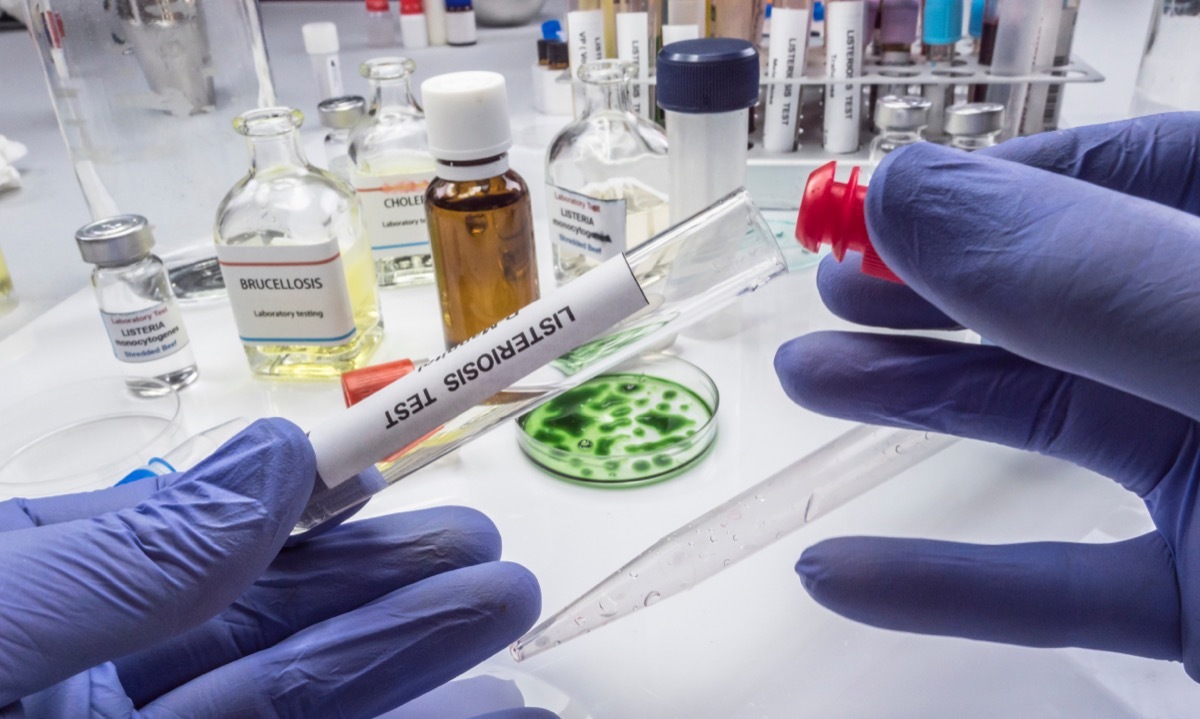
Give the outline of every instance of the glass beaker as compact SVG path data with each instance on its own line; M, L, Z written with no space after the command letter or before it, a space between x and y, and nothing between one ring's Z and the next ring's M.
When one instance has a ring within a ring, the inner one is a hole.
M612 326L594 328L600 334L455 416L444 416L431 408L444 407L431 400L393 435L375 424L379 406L390 406L411 389L402 383L410 378L441 377L445 369L457 367L462 358L450 352L310 431L319 467L332 467L342 475L319 480L295 531L306 532L502 423L662 343L685 328L716 313L786 270L786 264L771 229L744 189L724 197L704 211L672 227L613 262L626 262L646 301L646 307ZM560 293L567 293L605 272L607 266L541 299L550 306L556 306ZM375 474L356 474L386 457L382 482ZM460 346L464 356L474 356L473 340ZM500 325L477 339L505 335Z
M563 129L548 146L546 163L547 205L556 280L563 284L610 258L634 248L669 226L668 198L669 176L667 137L662 128L631 111L629 86L636 69L633 64L609 60L584 64L577 73L583 87L585 102L583 116Z
M1131 106L1131 115L1136 116L1186 110L1200 110L1200 49L1200 0L1156 0Z
M236 115L249 108L274 104L274 90L267 62L257 6L253 0L117 0L103 3L77 0L28 0L31 31L40 55L53 105L75 172L93 219L134 212L155 218L154 230L177 297L186 299L217 295L224 289L212 242L212 216L218 202L244 169L244 155L228 133Z

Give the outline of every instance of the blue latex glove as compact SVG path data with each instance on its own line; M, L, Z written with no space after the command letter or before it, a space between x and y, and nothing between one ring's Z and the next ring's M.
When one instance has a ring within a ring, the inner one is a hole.
M531 626L541 609L536 580L522 567L498 561L501 540L489 519L471 509L446 508L399 514L343 525L297 547L283 547L312 490L316 461L303 431L279 419L256 422L191 471L83 495L0 503L0 708L0 714L36 717L168 717L303 716L372 717L433 689L501 649Z
M815 600L847 617L880 627L1033 646L1078 646L1181 661L1190 676L1200 681L1200 543L1196 513L1200 483L1200 154L1200 114L1186 112L1009 141L990 151L970 154L929 144L913 145L890 155L873 175L867 197L869 230L877 251L908 287L861 276L856 268L823 263L818 278L823 298L837 314L856 321L899 328L969 327L999 346L979 346L908 336L831 332L803 336L779 349L775 367L792 399L822 413L870 423L916 428L976 438L1059 457L1113 478L1144 500L1158 531L1109 545L1042 542L1007 546L981 546L916 539L846 538L822 542L805 551L796 568Z

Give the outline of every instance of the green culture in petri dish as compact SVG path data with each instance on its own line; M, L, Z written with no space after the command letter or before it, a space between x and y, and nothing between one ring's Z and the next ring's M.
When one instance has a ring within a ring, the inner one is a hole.
M639 372L625 372L601 375L541 405L519 419L521 447L534 462L554 475L587 483L628 486L662 480L675 475L703 456L716 436L716 388L702 371L688 365L706 385L695 391L675 381Z

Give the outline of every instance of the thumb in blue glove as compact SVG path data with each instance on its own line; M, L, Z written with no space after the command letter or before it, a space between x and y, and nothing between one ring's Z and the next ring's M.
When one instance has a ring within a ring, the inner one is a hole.
M968 154L924 143L896 152L881 164L868 190L868 226L877 252L908 286L891 285L824 263L818 277L823 298L838 315L871 324L912 329L970 327L999 346L966 345L928 338L833 332L804 336L780 348L775 366L791 398L812 409L847 419L944 432L1058 456L1109 476L1144 499L1158 531L1109 546L1043 542L1005 546L982 546L914 539L845 538L825 541L806 551L796 567L813 598L843 615L881 627L1034 646L1080 646L1182 661L1190 676L1200 680L1200 576L1196 505L1200 484L1200 394L1193 385L1200 370L1200 218L1200 183L1193 168L1200 149L1200 114L1160 116L1010 141L987 153Z
M19 700L25 716L133 716L330 715L372 717L438 686L502 648L531 625L540 609L536 581L521 567L497 561L501 544L492 523L474 510L447 508L377 518L339 527L297 547L283 547L313 487L315 468L311 447L300 429L281 419L257 422L190 472L88 494L0 504L0 557L7 571L0 592L7 628L0 632L0 707Z

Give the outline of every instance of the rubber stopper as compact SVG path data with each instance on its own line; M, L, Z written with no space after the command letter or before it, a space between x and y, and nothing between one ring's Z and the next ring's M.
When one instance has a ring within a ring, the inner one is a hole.
M414 370L415 364L409 359L402 359L397 361L374 365L343 373L341 377L341 382L345 404L349 407L359 402Z
M810 252L818 252L822 245L829 245L835 258L841 262L848 250L862 254L862 273L897 283L903 282L881 259L870 241L865 218L865 200L868 187L859 185L860 168L854 167L847 182L835 182L836 162L830 162L812 171L804 189L795 230L797 240Z

